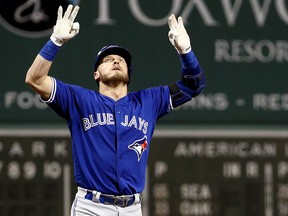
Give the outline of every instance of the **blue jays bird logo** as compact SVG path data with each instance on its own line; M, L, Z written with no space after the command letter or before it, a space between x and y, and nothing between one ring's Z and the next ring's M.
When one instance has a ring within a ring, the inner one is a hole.
M129 145L128 148L135 151L138 157L138 162L139 162L144 152L147 148L148 147L147 136L144 136L142 139L138 140L137 140L132 144Z

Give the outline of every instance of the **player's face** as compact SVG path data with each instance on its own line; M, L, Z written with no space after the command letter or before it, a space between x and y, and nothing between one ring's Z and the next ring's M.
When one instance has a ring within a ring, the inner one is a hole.
M118 55L108 55L102 59L100 65L99 65L97 70L94 75L94 76L97 81L98 78L99 82L103 82L104 84L109 85L114 84L112 85L117 85L120 83L128 84L129 80L128 72L128 68L126 62L124 58Z

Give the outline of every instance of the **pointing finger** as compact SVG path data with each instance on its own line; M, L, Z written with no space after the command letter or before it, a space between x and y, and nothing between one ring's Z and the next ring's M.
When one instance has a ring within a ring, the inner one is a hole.
M73 22L74 22L75 19L77 15L80 8L79 6L75 6L69 18L70 21Z
M172 14L168 19L168 23L170 30L176 29L177 27L177 22L174 14Z
M73 7L74 6L70 4L67 9L65 13L64 12L64 17L62 18L67 19L68 19L71 13Z
M63 10L62 6L59 6L57 14L57 19L59 19L57 20L62 19Z
M178 25L181 27L185 26L183 25L183 21L182 17L178 17Z

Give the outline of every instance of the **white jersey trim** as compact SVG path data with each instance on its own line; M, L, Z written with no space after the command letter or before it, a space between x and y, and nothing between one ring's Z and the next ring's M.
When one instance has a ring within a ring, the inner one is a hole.
M52 88L50 96L47 100L44 100L41 96L40 94L40 100L45 103L48 104L53 102L55 98L57 86L57 83L55 79L56 78L50 77L52 81Z
M170 93L169 100L169 110L172 110L170 111L174 110L174 107L173 106L171 94Z

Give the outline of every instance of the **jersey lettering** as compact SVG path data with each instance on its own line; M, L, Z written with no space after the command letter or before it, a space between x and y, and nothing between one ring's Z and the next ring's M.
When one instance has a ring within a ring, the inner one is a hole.
M112 113L96 113L96 115L90 114L88 118L82 118L82 124L85 131L86 131L96 126L101 125L99 126L108 125L115 125L114 117ZM133 127L136 129L141 131L145 134L147 134L148 128L149 123L142 118L140 117L137 118L134 114L130 119L128 115L125 115L124 118L124 122L121 122L121 125L125 127Z
M129 117L130 116L126 115L125 116L124 122L121 123L121 125L125 126L130 127L134 126L136 130L137 129L141 131L145 134L147 133L148 126L148 122L147 122L143 119L140 117L138 117L138 122L136 116L133 116L130 120L129 122Z
M143 119L139 117L138 116L139 124L139 128L138 129L143 131L144 135L145 134L147 133L148 123L149 122L147 122Z
M91 128L91 124L88 118L82 118L82 122L84 130L86 131Z
M85 131L86 131L91 128L100 125L113 125L115 124L113 116L113 114L109 113L98 113L96 114L96 118L91 114L90 113L89 118L82 118L82 123Z

